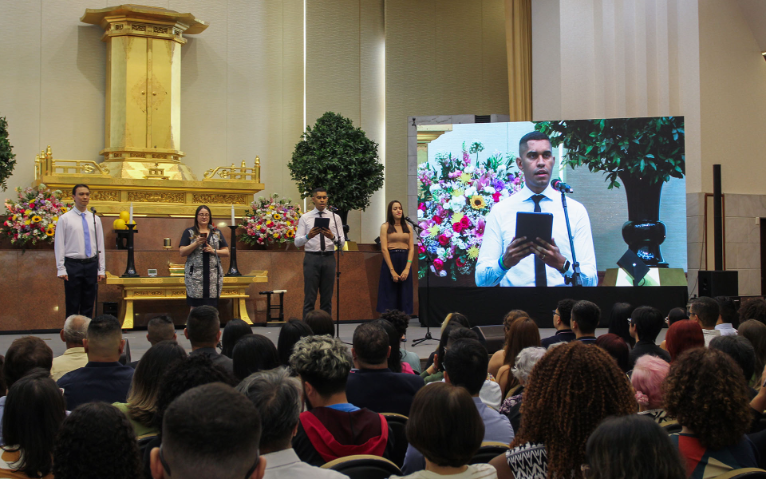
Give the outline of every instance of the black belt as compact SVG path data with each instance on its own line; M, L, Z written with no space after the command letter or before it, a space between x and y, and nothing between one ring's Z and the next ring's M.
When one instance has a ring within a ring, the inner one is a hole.
M334 254L334 251L317 252L311 251L306 251L305 253L307 254L323 256L329 256Z
M389 253L393 252L398 253L404 253L409 252L409 249L388 249Z
M65 257L65 262L68 261L83 264L88 264L97 261L97 256L92 256L94 257L86 258L77 258Z

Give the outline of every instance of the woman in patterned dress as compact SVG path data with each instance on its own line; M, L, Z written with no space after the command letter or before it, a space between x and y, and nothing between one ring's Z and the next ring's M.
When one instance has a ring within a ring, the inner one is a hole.
M224 274L220 258L229 256L228 245L221 231L215 228L210 210L207 206L201 205L196 209L194 226L185 230L180 243L180 256L186 257L185 272L185 281L187 293L187 304L192 308L204 305L218 306L218 301L222 287Z

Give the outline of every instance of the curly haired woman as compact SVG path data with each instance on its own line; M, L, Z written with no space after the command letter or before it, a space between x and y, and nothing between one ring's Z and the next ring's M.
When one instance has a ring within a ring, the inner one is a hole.
M600 348L591 346L576 341L551 349L538 361L529 378L521 411L523 418L520 428L508 452L492 460L500 479L527 479L582 478L581 466L585 461L585 447L588 438L602 420L609 416L623 416L635 413L638 407L626 377L609 354Z
M752 467L758 467L752 443L745 435L751 422L748 388L739 367L727 354L715 349L698 348L687 351L675 360L663 385L666 412L683 426L681 433L670 435L671 440L678 448L682 456L686 459L687 471L691 479L700 479L717 476L733 469Z

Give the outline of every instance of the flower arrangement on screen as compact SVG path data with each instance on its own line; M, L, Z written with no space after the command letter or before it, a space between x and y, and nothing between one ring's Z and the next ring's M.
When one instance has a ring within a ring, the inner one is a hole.
M300 206L293 205L290 199L280 199L276 193L267 198L262 197L250 204L253 211L247 210L240 226L246 231L238 239L246 244L257 245L279 244L293 242L301 213Z
M23 247L29 244L35 245L38 241L53 244L56 225L60 216L70 210L73 205L62 201L62 194L60 190L51 191L43 183L36 188L16 188L18 197L17 202L6 198L5 205L7 218L4 222L1 234L10 238L12 244Z
M472 275L477 261L485 227L485 217L494 205L520 190L523 185L523 179L514 162L515 155L497 152L484 160L479 160L479 154L484 148L480 142L474 142L467 150L464 142L461 158L452 157L452 153L437 154L435 158L437 165L432 166L428 161L418 166L418 224L423 229L419 236L419 265L418 278L424 278L427 269L426 252L433 261L432 271L441 277L449 277L456 281L459 275Z

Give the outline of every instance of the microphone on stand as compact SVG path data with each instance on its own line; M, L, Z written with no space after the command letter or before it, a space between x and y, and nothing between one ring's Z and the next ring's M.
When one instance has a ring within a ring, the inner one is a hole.
M333 212L338 212L338 208L334 206L329 206L328 204L327 209L328 209Z
M405 216L403 219L414 227L418 229L422 229L419 225L408 217Z
M552 189L553 188L558 191L564 193L573 193L573 188L569 185L563 182L559 179L556 179L551 182Z

